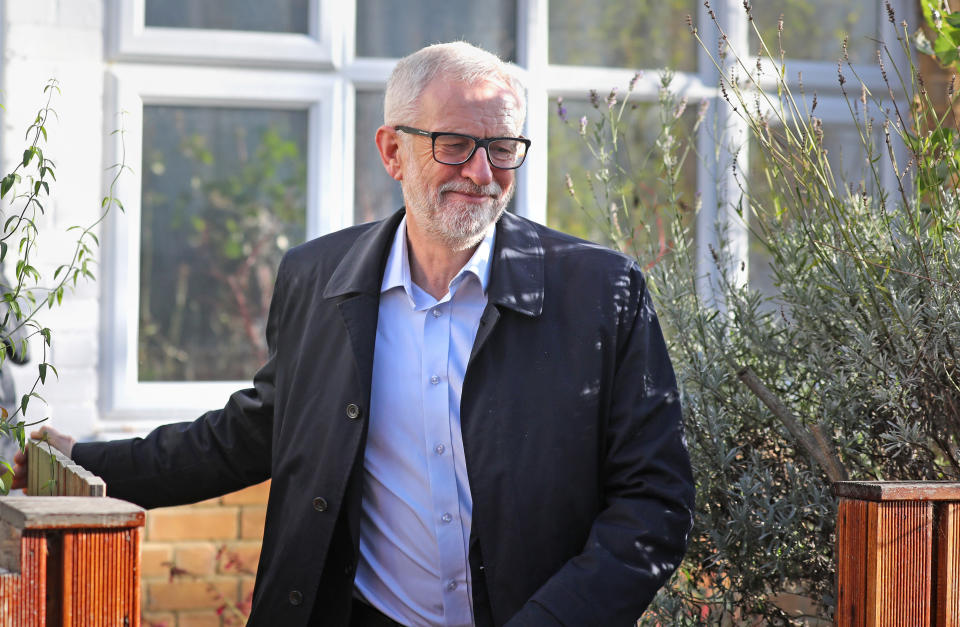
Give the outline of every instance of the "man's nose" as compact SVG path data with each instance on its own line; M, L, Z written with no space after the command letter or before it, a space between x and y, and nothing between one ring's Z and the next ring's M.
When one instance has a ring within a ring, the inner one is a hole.
M462 165L462 174L476 184L481 186L489 184L493 181L493 171L488 159L487 153L485 148L478 147L469 160Z

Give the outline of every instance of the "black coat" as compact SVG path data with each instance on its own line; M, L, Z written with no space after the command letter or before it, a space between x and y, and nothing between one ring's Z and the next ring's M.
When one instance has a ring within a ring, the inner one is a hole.
M682 559L691 523L693 488L674 376L640 269L630 258L506 213L498 224L488 297L462 387L461 422L474 513L469 554L477 625L631 625ZM363 457L382 272L402 210L383 222L355 226L292 249L281 262L267 326L270 360L255 376L253 388L234 393L225 407L191 422L160 427L143 439L75 445L74 459L106 480L110 494L152 508L211 498L272 477L263 544L249 625L345 625L348 619L357 555Z

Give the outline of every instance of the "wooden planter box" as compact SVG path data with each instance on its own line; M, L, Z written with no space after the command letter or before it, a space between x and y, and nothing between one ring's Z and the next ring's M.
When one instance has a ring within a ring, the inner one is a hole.
M837 529L837 577L838 599L835 621L839 627L906 626L960 626L960 483L944 482L836 482L833 491L839 499Z

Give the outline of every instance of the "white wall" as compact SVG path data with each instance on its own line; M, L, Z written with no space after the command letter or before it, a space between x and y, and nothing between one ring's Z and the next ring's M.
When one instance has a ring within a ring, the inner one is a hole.
M46 213L38 221L40 234L37 264L49 286L56 266L69 260L76 238L65 230L72 225L88 225L98 218L103 189L103 93L104 73L103 2L99 0L5 0L3 9L2 122L0 166L5 174L19 162L25 147L24 134L44 102L43 86L50 77L59 80L61 92L52 103L59 117L48 123L49 143L43 147L46 157L55 161L57 181L52 183L50 198L44 202ZM50 404L46 407L34 399L27 411L28 422L50 415L50 424L83 437L93 436L97 418L99 307L100 285L90 282L79 284L75 291L65 295L62 307L42 311L38 320L53 331L49 361L59 370L60 378L50 377L39 392ZM30 363L22 367L12 366L20 395L32 386L42 354L42 343L34 338ZM12 210L5 200L4 213Z

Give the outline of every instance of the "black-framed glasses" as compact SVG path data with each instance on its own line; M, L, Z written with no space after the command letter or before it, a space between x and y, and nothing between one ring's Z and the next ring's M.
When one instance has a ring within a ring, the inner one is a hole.
M490 165L500 169L515 169L521 166L532 141L526 138L506 137L478 138L466 134L447 132L432 132L407 126L394 126L395 130L407 133L431 138L433 158L439 163L447 165L462 165L471 159L478 148L484 148Z

